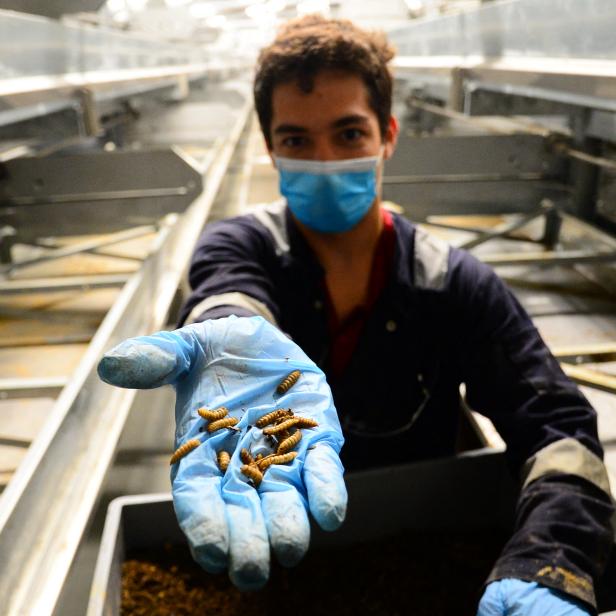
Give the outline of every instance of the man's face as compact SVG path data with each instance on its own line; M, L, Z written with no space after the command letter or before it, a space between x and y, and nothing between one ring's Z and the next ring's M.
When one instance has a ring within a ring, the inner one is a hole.
M301 91L296 82L284 83L275 87L272 96L271 155L297 159L325 161L364 157L377 156L384 146L383 156L386 160L394 151L398 128L393 116L385 135L381 136L377 115L369 105L368 90L360 77L345 72L324 71L316 75L312 91L308 93Z

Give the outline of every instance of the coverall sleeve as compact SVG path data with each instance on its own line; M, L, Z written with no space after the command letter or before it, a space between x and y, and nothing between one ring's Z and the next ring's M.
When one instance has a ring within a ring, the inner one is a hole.
M490 418L506 443L508 461L523 483L516 511L515 529L487 581L510 578L534 581L567 593L596 608L596 584L605 568L615 539L610 519L614 511L607 472L603 463L603 452L598 438L596 413L579 389L562 371L527 314L512 293L491 269L462 251L452 250L449 259L448 285L460 338L460 364L470 407Z
M207 226L194 251L189 270L189 281L192 292L181 309L179 326L232 315L241 316L261 316L276 326L280 313L274 295L274 285L271 274L268 270L271 249L259 230L245 216L213 223Z

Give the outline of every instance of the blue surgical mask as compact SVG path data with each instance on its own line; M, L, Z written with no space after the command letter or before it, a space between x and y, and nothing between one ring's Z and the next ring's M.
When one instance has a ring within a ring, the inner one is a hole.
M377 169L382 156L331 161L321 161L303 160L275 157L275 163L279 171L280 185L280 192L284 196L291 211L298 220L308 227L316 231L328 233L340 233L351 229L364 218L377 195Z

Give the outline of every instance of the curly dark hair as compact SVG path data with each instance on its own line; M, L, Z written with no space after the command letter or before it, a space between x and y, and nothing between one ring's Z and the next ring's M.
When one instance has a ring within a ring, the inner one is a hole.
M382 32L371 32L361 29L348 20L327 19L319 15L309 15L289 21L280 28L274 41L262 50L258 59L253 91L256 109L262 131L268 147L271 147L272 95L274 88L279 84L295 81L306 94L312 91L316 74L324 70L337 70L355 74L362 78L368 90L370 106L377 115L381 136L385 135L391 114L393 77L387 63L393 58L395 51Z

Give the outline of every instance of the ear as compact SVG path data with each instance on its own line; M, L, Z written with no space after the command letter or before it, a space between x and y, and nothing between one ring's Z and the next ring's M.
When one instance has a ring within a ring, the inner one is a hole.
M392 115L389 120L388 126L385 134L384 141L384 160L390 159L394 152L397 142L399 131L399 125L396 117Z

